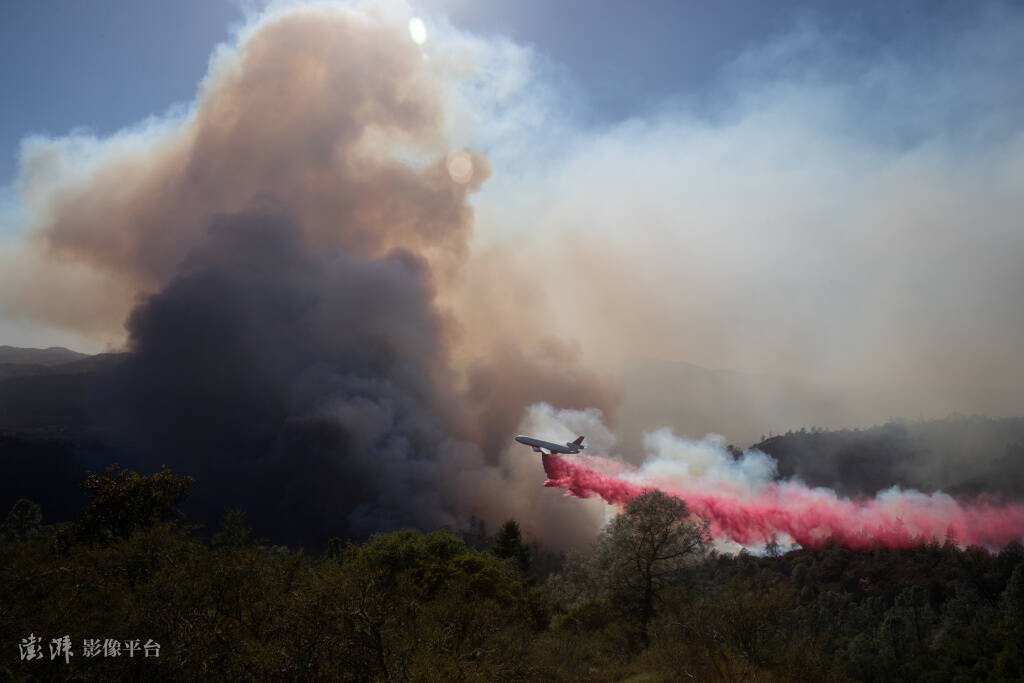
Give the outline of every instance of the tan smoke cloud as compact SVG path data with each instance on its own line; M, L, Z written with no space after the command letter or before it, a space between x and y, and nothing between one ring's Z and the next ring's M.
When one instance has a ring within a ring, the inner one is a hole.
M944 417L954 412L1009 416L1024 414L1024 368L1018 348L1024 325L1017 293L1024 289L1024 232L1019 229L1024 200L1018 186L1024 151L1014 59L1020 59L1024 16L1015 11L999 18L983 17L962 32L938 65L843 55L833 70L823 47L812 64L795 59L793 44L826 44L828 36L786 36L744 57L760 66L712 116L702 117L674 103L620 124L578 132L541 163L521 164L513 182L500 173L476 202L479 214L502 225L468 273L476 291L488 288L490 272L530 286L491 298L502 312L557 336L575 335L586 363L623 370L628 379L622 416L638 453L640 431L669 423L694 438L715 430L740 443L793 427L862 427L896 417Z
M462 176L453 180L441 131L445 84L396 21L325 6L274 14L247 32L236 49L222 48L215 57L193 110L181 119L139 135L127 135L96 145L91 154L77 154L66 141L36 141L26 148L22 188L37 214L32 246L7 257L4 284L8 305L21 313L89 331L117 329L138 292L158 289L177 269L186 255L203 241L212 215L286 203L312 246L379 255L399 245L425 255L441 273L465 258L473 212L465 200L489 175L487 160L473 151L458 152ZM50 183L48 178L69 165L74 170L62 182Z

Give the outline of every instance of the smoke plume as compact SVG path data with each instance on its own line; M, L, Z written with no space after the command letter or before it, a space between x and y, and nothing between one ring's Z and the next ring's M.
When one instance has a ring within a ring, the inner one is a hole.
M456 53L433 60L407 35L406 18L373 8L357 11L328 5L270 13L217 52L191 112L106 140L37 140L29 145L22 177L37 216L31 240L5 255L8 305L27 315L117 341L111 331L123 322L127 335L125 360L93 389L92 424L127 466L148 469L164 464L197 478L193 505L208 520L230 505L245 505L258 530L275 538L313 542L409 526L466 528L473 514L495 525L521 510L516 498L536 488L502 461L502 447L528 404L547 397L565 408L614 407L615 393L580 363L571 345L553 338L534 344L529 338L468 353L459 352L474 336L440 300L467 259L474 216L468 198L490 174L482 154L453 146L446 135L457 108L453 83L476 77ZM592 531L587 515L568 515L552 525L535 519L538 535L553 542Z
M636 434L664 423L695 436L716 430L737 443L754 443L759 435L805 427L863 427L897 417L942 418L954 413L1009 417L1024 414L1024 369L1016 341L1024 334L1024 319L1015 294L1024 288L1019 259L1024 243L1018 220L1024 207L1018 179L1024 166L1024 91L1014 65L1024 58L1024 13L1017 5L986 3L923 43L898 40L885 51L858 51L842 30L825 31L810 23L746 52L721 74L704 107L686 98L654 102L626 121L563 137L555 115L523 147L557 152L516 164L492 154L496 168L502 168L476 201L480 219L498 225L487 244L487 264L470 273L480 290L495 271L554 283L529 307L551 333L578 335L585 359L623 367L632 380L618 425ZM672 367L669 361L743 373L704 378ZM524 306L509 295L489 311L499 317L516 315ZM652 376L630 372L639 359L659 361Z

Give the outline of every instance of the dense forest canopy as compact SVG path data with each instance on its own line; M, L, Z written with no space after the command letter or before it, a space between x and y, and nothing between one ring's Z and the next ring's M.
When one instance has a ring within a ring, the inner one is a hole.
M192 482L168 471L146 476L113 468L82 483L89 502L76 520L45 526L37 504L20 500L4 520L0 572L0 635L12 647L2 669L10 680L182 680L494 681L744 680L775 681L1019 680L1024 674L1024 547L1016 543L995 553L976 547L930 544L911 549L855 552L834 545L782 554L776 546L764 556L718 554L709 547L702 521L687 515L685 503L654 490L628 504L589 549L556 559L525 543L512 519L494 536L461 537L448 530L378 533L360 544L332 540L322 553L269 545L251 533L242 510L228 510L212 535L182 522L177 508ZM134 641L160 647L156 657L127 653ZM14 643L39 657L13 659ZM120 642L121 656L106 653L107 642ZM86 657L87 641L105 646ZM71 656L57 646L67 635Z

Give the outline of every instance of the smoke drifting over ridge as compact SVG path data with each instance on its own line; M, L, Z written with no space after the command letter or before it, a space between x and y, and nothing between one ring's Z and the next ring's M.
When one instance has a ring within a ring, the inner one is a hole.
M628 364L638 357L769 376L772 391L746 410L748 429L726 432L730 439L749 442L770 429L867 426L894 417L945 417L951 413L1015 416L1024 413L1024 368L1016 341L1024 335L1024 318L1016 299L1024 284L1019 262L1024 246L1018 218L1024 210L1019 180L1024 164L1024 91L1014 66L1024 59L1024 10L994 2L977 8L944 33L928 34L928 42L897 41L885 51L860 52L843 30L821 31L811 23L740 55L703 108L687 99L652 103L647 111L617 125L579 132L542 163L521 164L534 173L510 174L497 154L491 158L501 170L475 200L481 222L501 225L487 245L502 271L513 277L558 271L558 281L543 300L552 332L577 332L588 360ZM643 397L647 405L701 403L706 395L684 387ZM473 273L482 288L496 266L488 262Z

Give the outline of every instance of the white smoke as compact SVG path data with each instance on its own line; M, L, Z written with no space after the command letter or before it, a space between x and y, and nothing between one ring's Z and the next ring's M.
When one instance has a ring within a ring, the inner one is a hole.
M778 476L777 462L770 456L756 449L749 449L736 458L727 448L725 436L710 434L699 440L678 436L669 428L661 428L644 434L645 459L634 475L638 481L657 481L672 484L691 483L695 478L703 481L709 487L733 493L754 493L765 484L774 480Z

